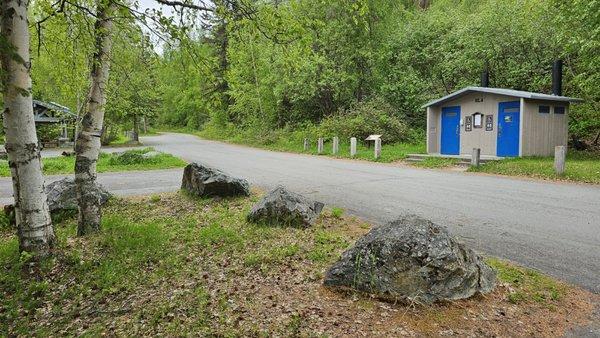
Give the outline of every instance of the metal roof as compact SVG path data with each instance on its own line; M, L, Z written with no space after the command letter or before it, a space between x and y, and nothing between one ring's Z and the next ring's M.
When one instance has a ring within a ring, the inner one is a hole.
M68 107L66 107L54 102L45 102L37 100L33 100L34 107L36 105L38 105L47 108L47 109L66 114L76 116Z
M436 100L434 100L422 106L422 108L440 104L445 102L473 92L488 93L510 96L529 99L539 100L556 101L576 103L583 102L583 99L561 96L551 95L547 94L523 91L499 88L479 87L466 87L462 89Z

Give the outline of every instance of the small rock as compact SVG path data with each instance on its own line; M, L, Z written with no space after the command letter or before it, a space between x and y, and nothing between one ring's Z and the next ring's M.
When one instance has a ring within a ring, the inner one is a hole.
M243 179L233 177L219 170L203 164L196 163L192 163L185 167L182 182L181 188L196 196L203 197L217 197L250 196L250 187L248 182Z
M418 216L407 216L374 229L357 241L355 245L344 253L341 259L330 268L326 275L324 283L328 287L345 290L352 289L372 294L384 300L423 303L428 304L440 301L449 301L467 298L480 293L488 293L495 287L496 273L474 252L452 238L445 227L440 226Z
M317 219L325 204L319 202L313 201L302 195L289 191L284 186L278 186L266 195L255 205L247 216L247 221L255 223L262 223L270 225L280 225L305 228L313 225Z

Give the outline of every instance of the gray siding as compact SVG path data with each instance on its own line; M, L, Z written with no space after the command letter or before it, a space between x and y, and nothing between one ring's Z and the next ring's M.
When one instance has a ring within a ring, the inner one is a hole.
M524 100L524 107L522 129L523 127L522 148L522 156L549 156L553 155L555 146L563 145L566 146L568 138L568 120L569 104L564 102L539 101L531 100ZM550 114L539 114L539 105L543 105L550 106ZM565 107L565 114L563 115L554 113L554 106L561 106Z
M568 120L569 104L565 102L540 101L524 99L508 96L486 93L470 93L454 100L446 102L441 106L430 106L427 110L428 142L427 153L439 153L441 141L441 107L461 106L461 121L464 121L466 116L479 112L485 115L493 115L493 131L485 131L485 116L483 128L472 128L471 132L467 132L464 122L460 129L460 154L470 155L473 148L481 148L481 154L495 156L496 152L498 120L498 107L500 102L521 101L520 122L520 156L552 156L556 145L567 145L568 135ZM539 114L538 109L540 104L551 106L550 114ZM554 106L565 106L565 115L554 114Z
M432 106L427 108L427 153L440 153L439 143L440 137L439 131L440 133L441 120L439 107Z
M472 128L472 131L467 132L465 124L460 127L460 154L470 155L473 148L481 148L481 154L495 156L496 152L497 127L498 123L498 105L500 102L519 101L519 98L489 93L470 93L454 100L444 103L441 108L433 106L429 108L430 112L436 110L437 113L430 115L429 119L433 118L437 119L437 131L435 134L431 132L427 135L431 138L428 143L436 145L427 150L430 153L440 153L441 133L441 109L442 107L461 106L461 120L464 121L465 116L471 115L477 112L484 114L484 123L483 128ZM493 131L485 131L485 115L493 115ZM435 122L429 121L430 125Z

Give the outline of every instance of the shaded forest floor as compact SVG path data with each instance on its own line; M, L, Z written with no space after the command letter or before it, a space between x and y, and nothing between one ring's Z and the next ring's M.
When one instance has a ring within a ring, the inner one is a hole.
M501 284L492 294L450 304L440 304L429 307L383 303L363 295L334 293L322 287L321 282L325 271L349 245L371 228L369 224L343 215L343 210L336 208L324 212L316 226L310 229L275 228L247 224L244 216L262 194L256 190L250 198L224 199L194 199L182 193L176 193L111 201L105 210L102 233L86 238L75 237L75 218L57 219L58 248L56 257L34 268L26 255L19 255L13 228L0 227L0 335L101 335L144 336L148 335L283 336L397 336L401 335L558 336L570 327L587 324L594 307L600 301L598 296L506 262L489 258L488 262L498 270Z

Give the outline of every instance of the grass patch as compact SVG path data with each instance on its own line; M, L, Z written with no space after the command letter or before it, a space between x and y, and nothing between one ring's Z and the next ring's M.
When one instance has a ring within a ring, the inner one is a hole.
M493 259L488 261L499 271L500 281L507 283L492 294L460 302L458 306L443 304L423 308L381 303L370 298L327 292L321 285L325 271L351 243L367 232L369 227L354 218L324 214L314 227L306 229L261 226L247 223L244 217L260 196L253 194L250 198L196 199L182 193L174 193L110 201L104 211L102 233L83 238L76 237L76 218L70 217L55 225L58 242L57 255L33 266L27 254L19 254L14 229L0 228L0 336L102 336L272 336L352 336L358 333L374 336L434 336L447 328L468 336L483 332L494 332L500 335L547 335L558 332L568 315L570 323L578 323L580 314L588 309L583 301L591 296L535 272ZM498 311L513 311L509 317L499 317ZM556 311L548 312L551 304Z
M267 135L258 135L253 131L243 131L224 129L214 130L214 128L210 128L200 131L185 129L172 130L178 132L193 134L202 138L223 141L231 143L244 145L276 151L299 153L318 155L317 146L317 136L311 134L316 133L312 130L299 130L295 131L283 130L273 131ZM340 144L339 153L335 156L332 152L332 137L326 137L324 141L324 153L320 156L327 156L339 158L352 158L387 163L394 162L406 158L408 154L417 153L426 153L426 147L425 143L414 143L406 142L387 144L383 144L381 157L375 161L373 145L370 147L363 143L359 140L357 147L357 154L353 157L350 156L350 140L340 140ZM305 137L309 137L310 141L310 145L308 150L304 151L303 146Z
M451 158L431 157L427 157L421 161L413 163L414 166L425 168L443 168L455 166L461 161L458 159Z
M547 179L559 179L580 182L600 184L600 155L585 152L581 152L570 150L566 162L566 172L562 175L557 175L554 171L554 161L553 157L530 157L507 159L496 161L491 161L484 164L477 168L473 167L468 170L470 171L515 176L523 176Z
M333 207L330 212L330 213L332 217L337 219L341 219L344 213L344 209L337 207Z
M188 163L170 154L162 153L154 157L148 158L143 157L142 155L155 150L152 148L138 149L128 150L122 153L101 153L97 163L97 172L112 172L142 170L151 170L177 168L183 167ZM43 171L45 175L62 174L69 174L74 172L75 158L74 156L67 157L62 156L42 159L43 165ZM6 160L0 160L0 176L6 177L10 177L10 169Z
M513 288L508 295L508 300L512 303L517 304L521 302L533 301L541 303L549 303L553 301L557 301L564 297L568 289L566 285L557 281L534 270L516 266L508 262L499 259L489 258L486 262L498 271L498 279L502 282L510 284Z

